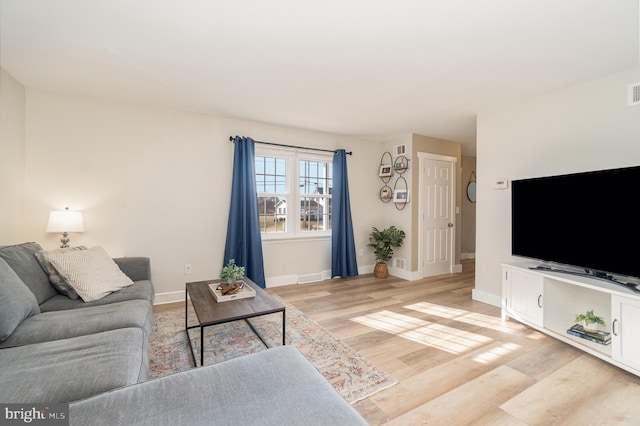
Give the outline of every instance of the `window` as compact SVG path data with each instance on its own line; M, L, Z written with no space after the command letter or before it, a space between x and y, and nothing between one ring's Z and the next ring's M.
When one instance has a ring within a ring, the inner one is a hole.
M327 231L331 229L331 204L332 182L332 163L306 160L299 160L299 169L300 215L300 228L302 232L313 231Z
M256 156L255 164L258 199L259 220L261 233L271 233L286 232L287 186L286 160L284 158Z
M328 235L331 227L332 166L331 156L304 154L286 150L257 149L255 164L260 226L263 237L271 238Z

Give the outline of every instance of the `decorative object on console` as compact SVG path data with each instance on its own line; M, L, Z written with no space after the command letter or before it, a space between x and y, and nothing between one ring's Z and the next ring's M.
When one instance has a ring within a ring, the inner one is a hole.
M62 233L61 244L60 248L68 248L69 239L67 234L70 232L84 232L84 228L82 212L74 211L70 211L67 206L64 211L51 211L49 217L48 223L46 228L46 232L51 233Z
M369 235L369 243L366 245L373 247L376 260L376 264L374 270L374 275L378 278L384 278L388 277L388 268L386 262L390 260L393 255L393 251L392 247L400 247L402 244L405 237L405 232L396 228L394 225L381 231L374 227Z
M583 314L576 314L574 322L583 322L583 327L585 332L592 333L598 333L598 325L607 326L603 318L594 314L594 310L590 310Z

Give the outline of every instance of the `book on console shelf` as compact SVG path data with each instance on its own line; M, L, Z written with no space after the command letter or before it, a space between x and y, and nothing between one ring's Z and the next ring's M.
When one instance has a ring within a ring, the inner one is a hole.
M598 331L594 333L585 331L582 325L576 324L566 331L568 334L588 340L603 345L609 345L611 342L611 336L610 332Z

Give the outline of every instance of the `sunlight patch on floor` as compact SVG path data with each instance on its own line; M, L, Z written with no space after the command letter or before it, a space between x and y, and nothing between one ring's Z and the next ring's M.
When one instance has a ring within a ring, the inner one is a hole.
M421 302L415 304L404 306L404 308L436 316L443 318L450 319L467 324L473 325L509 334L514 333L518 326L503 321L499 318L449 307L425 302Z
M354 318L350 320L367 326L402 337L421 344L443 350L450 353L460 354L492 341L491 338L440 324L389 311L382 311Z
M506 343L498 347L493 348L485 352L474 357L473 360L479 363L484 364L489 364L508 354L517 350L521 348L521 346L517 344L513 343Z

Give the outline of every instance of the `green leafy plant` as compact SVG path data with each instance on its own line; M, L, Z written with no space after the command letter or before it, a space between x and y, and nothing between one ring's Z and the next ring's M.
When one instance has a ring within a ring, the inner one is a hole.
M235 264L235 259L230 259L227 265L222 268L219 277L222 282L230 281L228 282L234 282L244 277L245 273L245 268Z
M381 231L374 227L369 235L369 241L368 246L373 247L376 260L376 262L381 262L385 263L391 259L393 255L393 247L401 247L405 236L405 232L396 228L394 225L388 228Z
M584 321L584 325L589 327L589 324L597 324L603 326L607 326L603 318L594 314L594 310L590 310L583 314L576 314L575 319L575 323L579 322Z

